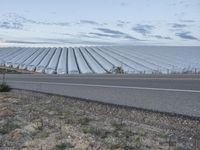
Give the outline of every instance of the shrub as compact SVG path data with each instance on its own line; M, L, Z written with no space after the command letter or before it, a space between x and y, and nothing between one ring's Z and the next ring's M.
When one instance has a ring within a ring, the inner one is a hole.
M74 147L75 146L70 143L61 143L56 145L56 149L60 150L69 149Z
M125 125L125 124L121 122L117 123L119 122L111 122L111 126L116 130L122 130L122 129Z
M118 67L120 66L116 67L113 67L111 70L112 73L119 74L125 74L125 72L122 67Z
M0 128L0 134L7 134L8 132L6 128Z
M62 150L66 148L68 146L64 143L63 143L56 145L57 150L58 149L61 149Z
M96 136L102 138L106 138L109 133L109 131L106 131L106 130L94 127L86 127L88 128L83 128L83 133L88 134L88 133Z
M0 83L0 92L9 92L11 89L9 85L7 85L4 81L1 85Z
M82 125L88 125L91 120L90 118L84 117L86 118L82 118L77 121Z

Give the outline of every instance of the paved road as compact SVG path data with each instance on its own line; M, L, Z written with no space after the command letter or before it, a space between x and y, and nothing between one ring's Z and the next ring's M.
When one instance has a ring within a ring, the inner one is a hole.
M14 88L25 89L50 93L62 95L66 96L77 97L90 100L121 105L124 105L139 108L147 109L156 111L167 112L191 116L200 117L200 76L186 75L154 75L156 76L148 75L73 75L69 76L47 75L42 75L23 74L19 75L6 75L6 79L8 84ZM2 75L0 75L0 80L2 79Z

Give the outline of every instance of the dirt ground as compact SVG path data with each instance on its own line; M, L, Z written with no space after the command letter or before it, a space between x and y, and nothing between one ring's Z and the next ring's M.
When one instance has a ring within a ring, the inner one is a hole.
M18 90L14 90L7 93L0 93L0 150L57 150L67 149L82 150L102 150L106 149L121 150L123 149L128 150L149 150L147 149L155 150L160 149L169 150L167 149L185 150L200 149L200 119L188 118L175 116L164 114L121 107L85 101L77 99L38 93Z
M25 70L18 69L7 67L0 66L0 74L4 74L2 73L9 74L22 74L20 73L27 74L34 74L32 73L36 74L37 73Z

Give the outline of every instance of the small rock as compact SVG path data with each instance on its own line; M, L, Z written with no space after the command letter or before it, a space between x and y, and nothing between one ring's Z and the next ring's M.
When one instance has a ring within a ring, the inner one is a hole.
M36 130L33 126L33 124L30 124L26 126L25 125L24 130L25 130L30 133L35 133L36 131Z
M43 128L43 124L42 120L39 119L37 120L32 124L35 129L41 130Z
M15 113L6 107L3 107L1 108L0 106L0 119L2 116L2 118L11 116L15 115L13 114Z

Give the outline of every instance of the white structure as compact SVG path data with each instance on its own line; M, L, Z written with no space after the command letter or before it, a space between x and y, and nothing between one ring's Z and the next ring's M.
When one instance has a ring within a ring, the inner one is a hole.
M73 47L65 48L23 48L19 47L7 48L0 48L0 65L3 66L24 69L31 71L50 74L91 74L95 73L100 74L112 73L113 69L117 67L121 67L126 73L133 73L140 74L144 73L148 74L161 73L165 74L168 73L200 73L200 47L180 47L158 46L109 46L105 47L79 47L71 48Z

